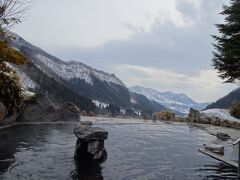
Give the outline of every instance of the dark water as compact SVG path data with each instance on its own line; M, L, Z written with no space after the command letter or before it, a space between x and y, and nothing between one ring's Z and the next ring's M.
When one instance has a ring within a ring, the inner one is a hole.
M108 154L108 160L99 166L83 164L80 166L74 162L73 156L76 139L73 134L73 125L27 125L14 127L0 131L0 180L11 179L31 179L36 180L40 179L44 180L51 179L63 180L68 179L74 179L73 170L77 168L80 173L79 179L87 179L126 180L138 179L142 180L155 179L172 179L176 180L199 179L237 179L237 170L212 159L198 152L197 149L204 143L216 141L215 137L208 134L204 131L200 129L183 125L174 125L162 123L144 123L142 124L100 124L96 125L106 129L109 133L109 137L106 143L106 147ZM223 142L228 147L226 157L235 158L235 151L231 146L231 142Z

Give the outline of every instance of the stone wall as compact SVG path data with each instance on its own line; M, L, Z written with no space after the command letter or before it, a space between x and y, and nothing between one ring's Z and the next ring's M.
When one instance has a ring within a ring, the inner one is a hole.
M211 124L211 125L224 127L231 128L240 129L240 120L239 122L227 120L228 119L222 119L218 117L214 116L210 117L205 116L207 115L202 114L197 110L195 110L191 108L189 112L188 117L186 119L187 122L189 122L203 124Z
M227 120L228 119L220 119L219 117L211 116L213 117L208 117L199 111L192 108L191 108L187 117L175 117L175 114L171 112L164 111L155 113L153 114L151 119L154 120L164 120L178 122L196 123L201 124L208 124L216 126L226 127L229 128L240 129L240 120L239 122Z

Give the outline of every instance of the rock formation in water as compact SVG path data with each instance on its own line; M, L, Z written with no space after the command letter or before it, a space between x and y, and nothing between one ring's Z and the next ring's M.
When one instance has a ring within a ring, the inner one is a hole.
M92 127L90 123L83 122L78 125L74 128L74 133L77 138L77 140L75 150L75 154L74 156L76 160L91 161L100 162L98 163L104 162L107 158L107 153L104 146L104 142L108 137L108 132L101 128L97 127Z

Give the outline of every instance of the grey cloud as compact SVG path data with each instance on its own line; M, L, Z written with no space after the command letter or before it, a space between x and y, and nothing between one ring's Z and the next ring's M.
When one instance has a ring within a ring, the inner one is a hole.
M227 0L199 0L199 6L195 6L192 2L185 0L177 0L176 8L181 14L186 26L179 26L170 21L161 22L158 18L153 25L151 31L146 31L142 28L137 28L128 24L125 25L134 33L127 39L121 40L110 41L99 47L93 48L68 47L44 47L47 51L65 60L75 60L80 61L99 69L113 73L120 77L128 85L138 84L155 88L161 91L164 90L187 93L199 101L211 100L223 96L236 86L227 86L223 85L218 81L216 86L210 90L206 87L198 88L193 82L192 84L175 81L171 83L166 83L160 78L148 77L142 72L125 69L124 71L119 70L122 64L132 65L136 65L140 67L147 67L168 70L176 74L180 73L188 77L198 77L199 73L205 70L211 69L212 52L213 48L211 44L213 40L210 35L217 33L214 24L221 22L223 18L219 13L223 4ZM204 76L203 81L209 78ZM214 78L210 83L215 82ZM160 73L155 76L161 76Z
M221 8L224 0L203 0L199 8L197 9L190 3L182 0L177 2L177 8L184 18L186 16L185 20L189 19L189 25L190 23L190 19L195 23L189 26L179 27L170 22L161 23L156 20L156 21L152 28L151 32L138 31L127 40L111 41L100 47L91 49L76 48L76 47L59 49L52 52L66 59L73 59L83 61L91 65L97 65L102 69L106 70L106 64L136 64L144 66L155 66L159 68L169 69L174 71L191 75L197 73L202 69L209 69L211 65L212 51L211 53L212 47L211 42L214 42L210 35L217 33L214 24L220 22L223 18L217 14L221 11Z

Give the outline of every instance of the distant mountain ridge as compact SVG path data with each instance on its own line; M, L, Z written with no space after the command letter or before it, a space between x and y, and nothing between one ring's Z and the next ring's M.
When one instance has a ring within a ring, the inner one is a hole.
M132 92L131 93L131 101L132 103L134 108L140 110L144 113L152 114L153 112L157 112L165 110L170 110L168 109L162 105L154 101L149 100L148 98L143 95Z
M199 109L203 107L204 105L195 102L183 94L176 94L169 92L160 93L155 90L139 87L138 86L128 89L124 83L119 78L112 74L95 69L80 62L70 61L65 61L61 60L56 57L49 54L43 50L29 43L19 36L14 34L16 38L10 45L21 52L22 54L26 56L31 63L24 66L17 67L17 71L21 77L22 84L27 88L34 89L40 89L46 92L51 96L59 101L71 101L78 105L83 109L87 109L94 110L94 102L101 102L105 104L114 104L124 109L131 109L137 112L140 110L142 112L154 112L164 110L171 110L179 114L186 113L190 106Z
M150 88L146 88L141 86L135 86L130 88L130 91L140 94L144 95L145 96L150 100L158 103L165 107L174 111L177 111L186 114L188 113L190 108L192 107L192 108L200 110L204 109L207 105L209 103L198 103L193 100L183 93L177 94L170 92L160 92L156 90Z
M230 107L232 105L237 102L240 102L240 88L238 88L234 90L225 96L221 98L215 102L211 104L210 104L205 108L208 109L216 109L214 108L226 109Z

